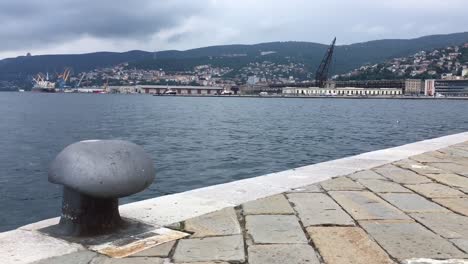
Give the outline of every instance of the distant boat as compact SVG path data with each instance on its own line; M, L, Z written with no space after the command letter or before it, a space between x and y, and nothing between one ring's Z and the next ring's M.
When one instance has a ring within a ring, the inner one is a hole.
M172 89L169 88L169 89L164 92L164 95L176 95L177 93L177 92L172 90Z
M48 72L45 79L43 76L44 75L38 74L36 78L33 78L34 84L34 85L31 91L34 92L35 92L56 93L55 87L55 83L54 82L50 82L49 79Z

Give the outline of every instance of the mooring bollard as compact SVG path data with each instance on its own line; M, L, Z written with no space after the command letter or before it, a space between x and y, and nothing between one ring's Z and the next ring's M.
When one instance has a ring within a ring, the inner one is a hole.
M59 225L60 233L67 236L91 236L109 233L121 227L123 223L118 210L118 198L127 196L144 190L154 181L155 172L152 160L141 147L133 143L119 140L89 140L72 144L61 151L52 163L49 170L48 180L53 183L63 185L63 193L62 212Z

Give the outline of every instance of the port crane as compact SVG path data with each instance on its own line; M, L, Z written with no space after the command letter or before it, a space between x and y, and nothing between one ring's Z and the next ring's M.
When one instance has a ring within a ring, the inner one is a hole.
M78 83L77 83L75 87L78 88L79 88L82 81L85 75L85 73L83 73Z
M64 72L61 74L57 76L57 81L59 85L60 88L66 88L66 83L70 77L71 69L67 68L65 68Z
M315 83L318 87L323 88L325 87L326 82L328 79L328 74L329 68L331 63L336 41L336 36L327 50L316 72L315 79Z

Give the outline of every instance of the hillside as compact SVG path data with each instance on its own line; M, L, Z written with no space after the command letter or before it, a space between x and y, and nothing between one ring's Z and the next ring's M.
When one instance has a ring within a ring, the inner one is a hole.
M320 61L328 45L306 42L273 42L251 45L230 45L206 47L182 51L173 50L156 52L132 51L122 53L108 52L101 52L86 54L64 55L45 55L25 57L25 56L0 60L0 80L24 80L29 76L40 72L51 71L49 72L61 71L66 67L71 67L75 73L118 64L129 61L131 67L146 69L163 69L167 71L181 71L190 69L197 65L212 64L221 67L228 67L238 70L248 64L270 61L278 63L292 63L303 64L308 72L314 72ZM443 35L435 35L406 40L400 39L377 40L368 42L337 46L333 64L331 69L332 73L345 73L362 65L382 62L391 58L407 56L421 50L429 50L468 42L468 32Z
M445 78L453 76L462 76L464 69L468 68L468 42L461 45L453 45L441 48L419 51L409 56L393 58L385 61L381 63L364 65L348 73L339 75L338 80L364 80L387 79L403 79L407 78L426 79L434 79Z

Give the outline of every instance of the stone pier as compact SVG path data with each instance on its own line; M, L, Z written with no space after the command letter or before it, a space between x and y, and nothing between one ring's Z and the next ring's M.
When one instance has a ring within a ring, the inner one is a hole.
M468 263L468 132L385 150L367 153L348 158L304 167L251 179L196 190L170 197L163 197L122 206L121 210L123 215L142 222L186 234L180 238L158 244L123 258L114 258L98 253L78 243L45 236L39 229L55 223L54 219L24 227L17 230L1 234L0 263L41 263L142 264L146 263L239 264L284 264L413 263ZM55 256L39 251L54 247ZM18 239L25 241L26 245L18 245Z

